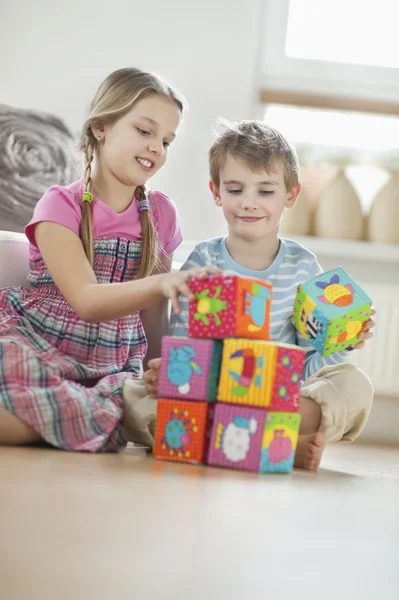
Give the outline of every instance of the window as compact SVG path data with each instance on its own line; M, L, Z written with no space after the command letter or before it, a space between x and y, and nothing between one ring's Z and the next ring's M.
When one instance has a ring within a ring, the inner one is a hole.
M390 160L390 155L394 156L393 167L399 163L399 118L382 115L374 115L352 112L333 110L312 109L304 107L273 105L268 105L265 114L267 122L279 129L289 137L295 144L299 144L303 147L315 147L324 148L324 154L328 153L329 149L337 148L342 153L350 153L353 157L356 153L359 159L372 160L384 156L386 160Z
M399 6L396 0L379 0L378 5L373 5L361 0L336 0L332 1L308 0L265 0L260 64L261 76L261 87L274 90L293 90L324 95L331 94L389 101L399 101L399 39L397 33L397 25L399 18Z
M322 164L344 167L366 209L374 194L389 177L389 169L396 168L399 163L399 38L397 32L399 17L399 3L395 0L380 0L376 6L360 0L264 0L264 13L259 65L262 111L267 122L279 129L293 142L298 152L301 165L317 169Z
M319 110L292 106L270 105L265 108L265 119L268 124L278 129L292 141L296 148L302 166L317 166L326 164L344 167L349 178L356 189L364 209L368 209L376 193L389 178L388 168L396 168L399 163L399 118L340 111Z
M396 0L378 0L378 6L367 3L363 0L334 0L334 2L320 2L320 0L290 0L286 35L285 52L287 56L294 58L383 67L399 68L399 56L397 38L397 26L399 11Z

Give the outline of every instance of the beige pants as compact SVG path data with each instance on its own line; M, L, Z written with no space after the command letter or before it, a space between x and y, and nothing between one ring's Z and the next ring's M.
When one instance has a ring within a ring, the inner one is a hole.
M324 435L327 443L341 441L353 442L359 435L366 425L372 407L374 392L372 384L368 376L358 368L350 364L341 364L341 365L325 367L308 379L301 388L301 396L310 398L320 405L322 413L322 420L320 430Z
M320 431L324 433L326 442L346 441L351 442L355 440L366 425L372 406L374 393L372 385L367 375L355 366L348 364L343 364L336 366L329 366L322 369L303 384L301 391L301 397L307 397L312 399L320 405L322 413L322 419ZM123 425L127 439L130 441L152 447L153 443L157 401L147 395L146 386L142 379L129 378L125 381L123 391L124 413Z

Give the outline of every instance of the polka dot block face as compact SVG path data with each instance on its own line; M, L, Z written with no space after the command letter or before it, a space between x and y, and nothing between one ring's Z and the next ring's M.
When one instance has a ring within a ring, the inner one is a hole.
M298 330L316 349L321 355L326 356L342 350L361 341L359 336L370 316L372 300L341 266L335 269L321 274L299 286L295 301L292 322Z
M195 300L189 302L189 324L188 333L189 337L222 339L228 337L242 337L256 339L268 340L270 327L270 312L272 293L272 285L264 281L236 276L218 276L203 280L197 279L192 280L189 285L194 294Z
M157 408L157 418L153 452L154 456L161 459L192 463L200 463L204 462L208 447L213 414L213 408L207 402L190 402L160 399Z
M300 387L305 356L305 350L296 346L246 339L225 339L223 345L222 362L217 401L225 403L267 408L278 411L299 411Z
M277 348L275 367L273 377L273 384L271 392L271 398L269 406L270 410L283 411L299 411L300 401L300 388L302 380L302 375L306 354L303 349L295 346L284 345L280 344Z

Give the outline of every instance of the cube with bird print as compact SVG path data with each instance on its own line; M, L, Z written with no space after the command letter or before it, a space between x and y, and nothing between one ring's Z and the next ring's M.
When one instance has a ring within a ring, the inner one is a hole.
M181 399L212 402L216 401L222 351L222 342L218 340L183 338L164 336L162 340L162 358L158 392L161 397L166 398Z
M268 340L269 336L271 299L272 295L272 285L268 282L262 280L230 275L224 275L201 279L194 279L190 281L189 286L194 295L194 300L189 300L189 317L188 336L195 338L209 338L220 339L228 337L239 337Z
M274 411L295 412L299 410L300 398L300 388L305 355L305 350L297 346L266 341L230 338L224 340L221 370L217 400L221 403L239 404L254 407L266 408Z
M316 349L324 357L360 342L359 333L363 331L371 312L371 299L346 271L342 266L338 268L325 272L300 285L297 290L292 321L298 330Z

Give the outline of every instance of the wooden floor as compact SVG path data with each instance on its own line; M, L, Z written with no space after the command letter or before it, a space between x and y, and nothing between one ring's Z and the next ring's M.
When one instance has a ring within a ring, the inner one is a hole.
M319 474L296 472L291 475L258 475L160 462L132 449L120 455L95 455L69 454L47 449L0 449L0 596L1 600L201 599L236 600L341 599L370 600L381 596L386 600L399 598L399 450L358 446L336 445L328 450Z

